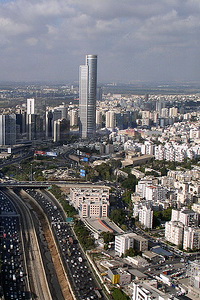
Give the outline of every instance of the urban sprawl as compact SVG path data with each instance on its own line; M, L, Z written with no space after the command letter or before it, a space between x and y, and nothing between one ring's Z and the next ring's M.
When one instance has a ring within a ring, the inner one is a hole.
M80 76L79 85L36 85L2 86L0 90L0 138L1 194L6 189L12 189L20 198L23 189L28 196L38 200L34 191L48 190L57 199L59 206L54 205L51 211L43 209L53 232L64 266L70 270L66 271L74 299L130 299L134 300L171 299L200 299L200 113L200 93L174 94L146 93L142 95L123 93L112 92L115 86L107 84L97 85L97 55L87 55L85 65L80 66ZM4 218L10 218L11 214L2 206L0 215L1 225L1 262L2 266L1 287L2 299L31 299L26 291L18 293L17 289L22 288L17 278L23 278L17 270L22 267L11 268L12 264L4 250L12 253L13 244L9 239L9 231ZM84 261L88 262L84 269L90 268L98 283L98 288L81 290L80 275ZM60 205L66 214L67 221L57 219L56 214ZM75 235L61 232L66 222ZM6 270L13 274L8 283ZM76 250L77 242L81 250ZM13 298L14 290L17 296ZM42 188L42 184L49 186Z

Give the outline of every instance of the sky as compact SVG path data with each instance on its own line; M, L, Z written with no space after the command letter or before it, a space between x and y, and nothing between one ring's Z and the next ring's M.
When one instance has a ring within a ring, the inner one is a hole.
M121 82L125 83L150 82L166 82L199 81L200 77L200 0L56 0L0 0L0 81L42 81L63 82L78 81L79 71L79 65L85 63L85 54L98 54L98 82Z

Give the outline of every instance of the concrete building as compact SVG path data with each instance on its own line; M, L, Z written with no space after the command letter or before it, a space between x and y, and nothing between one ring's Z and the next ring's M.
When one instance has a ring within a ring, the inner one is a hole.
M81 217L85 218L89 217L94 218L108 217L109 209L109 188L105 188L101 187L103 188L71 188L70 191L70 196L71 202L76 209L78 209L79 213Z
M153 223L153 212L152 207L147 204L143 204L141 208L140 207L138 211L139 215L139 219L140 223L145 227L143 228L147 228L152 229Z
M27 99L27 115L33 114L37 113L35 111L35 99L34 98L31 98Z
M192 227L187 227L187 225L184 229L183 242L183 249L186 250L199 250L200 248L200 228Z
M134 236L134 250L143 252L148 250L148 240L141 236L137 235L138 236Z
M137 251L147 251L148 249L148 240L134 233L128 233L126 234L115 236L115 252L120 256L124 255L126 251L127 250L131 248L132 248Z
M166 222L165 227L165 239L170 242L178 246L182 246L183 240L184 225L180 222L176 221L169 221L171 222Z
M102 111L96 111L96 128L98 129L102 128L102 124L103 120L102 115Z
M182 208L181 210L172 210L172 214L171 221L177 221L181 222L184 226L198 226L199 218L199 214L193 211L186 208Z
M116 284L125 285L130 283L131 281L131 274L122 268L116 268L118 269L114 268L110 268L112 269L108 269L107 273L109 278L111 279L112 284Z
M155 287L149 282L149 283L141 281L137 281L133 282L133 293L132 300L152 300L156 299L163 300L168 300L170 299L170 295L163 292L159 290Z
M80 133L82 138L94 137L96 130L96 103L97 81L97 55L86 55L86 64L80 66L79 85L79 105L80 127Z
M187 269L187 273L189 277L189 282L190 286L191 286L198 289L200 288L200 261L198 260L194 260L196 261L190 261Z
M134 233L129 233L127 234L126 234L115 236L115 253L119 255L120 256L124 255L127 249L134 248L134 237L137 235Z
M106 128L110 129L114 129L116 125L116 121L115 112L113 111L107 111L106 114Z
M1 146L8 145L12 145L16 144L16 115L14 114L3 114L5 115L0 115L0 144Z
M74 109L73 109L69 111L70 122L70 126L73 127L74 126L78 126L78 111Z

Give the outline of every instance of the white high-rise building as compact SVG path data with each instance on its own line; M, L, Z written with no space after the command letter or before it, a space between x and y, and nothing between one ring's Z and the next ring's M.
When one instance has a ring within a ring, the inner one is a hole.
M186 250L190 249L192 250L196 250L200 249L200 230L199 228L191 227L187 227L187 225L184 229L183 242L183 249Z
M152 229L153 223L153 212L152 208L147 205L143 205L139 210L139 220L142 225L146 228Z
M165 227L165 239L170 242L178 246L181 245L182 247L183 239L184 226L181 222L175 221L169 221L171 222L166 222Z
M27 115L34 114L35 114L35 99L34 98L30 98L28 99L27 100Z
M171 221L178 221L182 223L183 225L188 226L197 226L198 224L198 217L199 219L198 213L195 212L186 208L182 208L181 210L172 210L172 214Z
M172 108L169 108L169 117L177 117L178 113L178 108L174 107L170 107Z
M106 114L106 128L114 129L116 125L116 116L114 111L107 111Z
M96 102L97 80L97 55L86 55L86 64L80 66L79 85L79 105L80 127L80 133L82 138L94 137L96 130Z

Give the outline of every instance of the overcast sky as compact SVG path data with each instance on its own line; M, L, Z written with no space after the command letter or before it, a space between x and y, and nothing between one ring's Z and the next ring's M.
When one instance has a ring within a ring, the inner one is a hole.
M200 0L56 0L17 0L13 1L5 0L0 0L0 81L57 81L68 82L72 80L78 80L79 65L85 63L85 54L98 54L98 82L170 81L199 81L200 75Z

